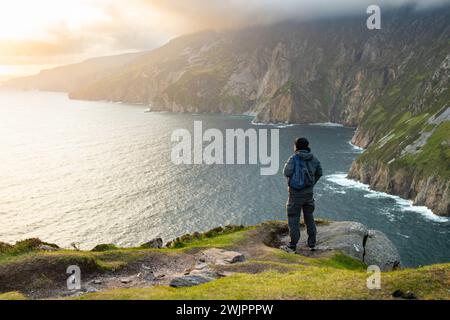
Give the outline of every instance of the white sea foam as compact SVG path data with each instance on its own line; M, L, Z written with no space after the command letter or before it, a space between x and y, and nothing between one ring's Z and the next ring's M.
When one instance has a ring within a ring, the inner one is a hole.
M373 199L377 199L388 198L395 199L395 200L400 197L393 195L378 191L372 190L370 190L370 193L364 195L365 198Z
M277 127L275 128L285 128L294 126L294 124L278 124L273 126Z
M410 236L402 234L398 232L397 234L403 237L408 239L409 237L410 239Z
M363 196L366 198L372 199L376 199L389 198L395 200L396 204L401 211L408 212L415 212L421 214L424 218L438 222L446 222L450 221L449 218L443 217L436 215L428 208L424 206L417 206L413 204L413 201L396 196L381 192L370 189L369 185L347 178L347 173L335 173L337 174L332 174L325 177L326 180L346 188L361 190L368 193Z
M251 123L253 125L260 126L264 125L268 125L268 123L257 122L254 120L252 120Z
M309 125L317 126L334 127L345 127L342 124L330 122L325 122L321 123L310 123Z
M354 150L361 153L364 152L365 149L361 147L354 145L351 141L350 139L348 142L348 143Z
M335 174L327 175L325 178L326 180L334 183L343 187L355 189L358 189L366 191L370 191L370 190L369 186L360 182L350 179L347 178L347 174L345 173L337 173Z
M329 190L333 192L333 193L346 194L346 191L341 188L332 186L333 185L326 185L324 188L324 190Z
M288 127L295 126L295 124L285 123L271 123L257 122L254 120L252 120L251 123L252 125L259 126L273 126L277 128L284 128Z

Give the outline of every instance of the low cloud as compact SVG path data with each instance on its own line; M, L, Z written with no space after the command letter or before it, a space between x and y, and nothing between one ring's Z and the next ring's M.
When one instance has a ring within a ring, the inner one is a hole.
M28 39L0 39L0 64L23 63L48 60L55 61L59 64L94 56L152 49L179 35L207 29L215 29L234 28L252 25L269 24L288 19L308 20L325 17L352 14L366 15L365 10L370 4L378 4L384 10L409 4L415 5L419 9L446 3L450 4L450 0L430 0L426 1L396 0L369 1L363 0L341 0L337 1L321 0L166 0L129 0L125 1L113 0L79 0L86 6L91 6L94 12L101 12L101 18L74 29L69 22L73 18L83 18L83 14L69 12L56 23L46 26L47 37ZM76 7L75 1L70 4Z
M260 24L268 24L289 19L308 20L325 17L353 14L364 14L368 5L377 4L383 9L389 9L407 5L413 5L417 8L421 9L443 4L450 3L450 0L429 0L425 1L413 0L383 0L379 1L365 0L341 0L337 1L321 0L250 0L243 1L235 0L192 0L188 1L172 0L140 0L136 2L145 4L150 8L156 8L170 14L177 19L179 24L184 24L185 29L196 30L216 28L229 28Z

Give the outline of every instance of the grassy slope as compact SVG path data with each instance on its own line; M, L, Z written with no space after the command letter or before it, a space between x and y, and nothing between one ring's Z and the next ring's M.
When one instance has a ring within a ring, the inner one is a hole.
M382 273L382 290L367 290L366 285L367 274L364 264L340 253L332 252L316 258L288 254L272 247L265 247L262 252L243 263L235 265L237 269L233 275L194 287L177 289L165 286L158 286L142 288L123 288L82 295L75 299L390 299L392 292L398 289L413 291L420 299L450 299L448 289L450 282L450 264L435 265L416 269L408 269ZM123 267L150 253L172 254L193 252L199 248L216 247L234 248L237 250L246 244L259 227L253 227L237 231L231 231L223 234L213 233L208 237L186 238L177 242L176 248L162 249L146 249L134 248L109 250L102 252L88 252L65 250L51 252L33 251L14 255L8 254L0 255L0 267L10 265L32 265L41 259L47 260L48 265L54 265L59 259L82 262L87 260L92 261L95 271L112 270ZM20 299L25 297L19 292L0 293L0 299Z
M20 292L12 291L14 292L9 292L1 294L0 295L0 300L26 300L26 297L22 294Z
M273 263L274 270L253 274L240 273L205 284L188 288L172 288L164 286L158 286L146 288L117 289L104 292L82 295L79 299L362 299L390 299L392 292L398 289L414 291L422 299L450 299L448 290L443 282L448 282L449 265L439 265L413 270L406 270L384 273L382 274L382 290L368 290L365 284L367 276L365 269L350 270L331 266L342 258L336 256L323 262L323 266L306 265L292 265L292 263ZM282 273L274 269L281 265L289 267L289 271ZM255 263L254 260L247 263Z
M429 55L426 51L417 54L407 64L398 79L391 81L375 101L367 110L360 125L361 131L370 132L374 141L364 153L356 160L367 163L380 161L385 164L389 163L391 169L403 168L422 176L426 177L434 175L445 181L450 179L450 122L446 121L439 124L429 124L428 119L434 115L438 114L446 109L450 100L450 91L446 84L432 80L433 72L437 65L432 68L423 64ZM429 132L435 130L423 147L413 154L401 155L402 150L420 137L421 132ZM439 42L429 44L429 50L436 58L437 63L441 63L448 52L448 44ZM420 107L414 107L417 101L421 101Z
M107 270L116 269L135 261L147 253L152 252L167 253L188 252L194 249L201 248L214 247L219 248L228 246L232 244L238 244L246 239L245 235L248 231L252 230L256 227L238 227L229 231L215 232L214 229L202 234L198 234L198 237L189 235L178 238L172 242L171 248L151 249L144 249L139 247L133 248L121 248L109 249L102 251L80 251L64 249L53 251L45 251L37 250L36 247L41 241L37 239L28 239L17 243L9 248L2 248L0 245L0 266L8 264L32 264L34 260L41 259L57 259L76 260L80 262L87 260L92 260L99 270ZM116 246L110 245L104 245L108 248L113 248Z

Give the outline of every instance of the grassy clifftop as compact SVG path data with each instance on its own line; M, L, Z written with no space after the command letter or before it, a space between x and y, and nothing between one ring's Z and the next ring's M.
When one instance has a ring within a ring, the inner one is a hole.
M106 251L85 251L65 250L47 251L34 248L18 251L4 249L0 255L0 299L51 298L78 299L393 299L392 293L397 290L411 291L420 299L450 299L448 288L450 281L450 263L429 266L416 269L405 269L381 273L381 290L369 290L366 286L366 280L369 275L364 264L337 251L302 252L293 256L276 248L274 234L286 231L286 224L279 222L268 222L255 227L218 229L207 234L194 234L179 239L168 248L153 249L105 247ZM173 288L167 284L171 274L185 274L190 272L203 251L210 248L220 248L241 252L247 259L243 262L228 264L211 264L210 269L222 276L209 282L190 287ZM96 286L95 290L89 289L75 294L66 290L66 267L72 263L81 267L83 287ZM142 275L150 267L154 276L152 281L143 280Z

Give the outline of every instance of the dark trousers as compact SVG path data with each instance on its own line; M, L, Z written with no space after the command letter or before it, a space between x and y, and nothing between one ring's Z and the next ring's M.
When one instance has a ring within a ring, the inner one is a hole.
M288 201L286 206L287 208L288 223L290 236L291 239L290 244L292 246L296 246L300 238L300 219L301 213L303 210L304 219L306 226L308 237L307 243L309 247L314 247L316 243L316 226L314 220L313 213L315 208L314 203L314 199L312 195L297 195L294 193L290 193Z

